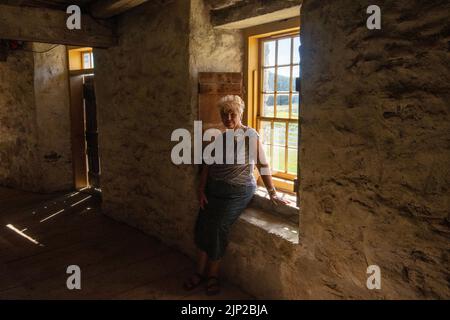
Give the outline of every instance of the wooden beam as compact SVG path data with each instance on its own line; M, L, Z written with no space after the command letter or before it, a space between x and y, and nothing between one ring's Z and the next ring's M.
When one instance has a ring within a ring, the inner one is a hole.
M300 16L300 8L303 0L282 0L284 1L274 0L263 1L259 0L246 0L248 1L237 2L233 5L223 8L215 10L211 10L211 21L214 27L226 29L242 29L257 25L291 18L296 16Z
M76 76L83 75L94 74L95 72L94 68L90 68L90 69L71 70L69 72L70 76Z
M90 12L93 17L98 18L109 18L124 12L144 3L149 0L97 0L90 5Z
M0 5L0 39L18 40L70 45L96 47L103 48L113 46L117 44L117 39L113 32L112 22L106 21L98 21L86 15L82 14L81 19L81 30L69 30L66 25L66 21L69 16L66 12L62 11L43 8L21 7L5 5Z

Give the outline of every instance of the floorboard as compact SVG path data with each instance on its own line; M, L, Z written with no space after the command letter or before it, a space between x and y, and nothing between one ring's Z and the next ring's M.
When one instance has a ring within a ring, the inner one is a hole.
M0 299L163 299L167 300L238 299L252 299L254 298L228 283L223 283L222 293L213 297L205 296L204 287L199 287L192 291L185 291L182 287L182 282L193 272L193 262L181 253L165 245L158 240L124 224L115 221L102 214L99 198L82 192L55 193L51 195L31 193L0 187ZM78 265L81 269L81 290L67 290L66 281L69 276L66 272L68 265Z

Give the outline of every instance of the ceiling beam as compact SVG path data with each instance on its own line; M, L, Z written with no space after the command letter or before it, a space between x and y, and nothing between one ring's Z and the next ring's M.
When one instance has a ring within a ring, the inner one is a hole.
M112 24L108 21L98 21L86 15L82 14L81 19L81 30L69 30L66 25L66 21L69 16L66 12L52 9L27 7L22 7L3 5L0 4L0 11L1 15L0 24L0 39L18 40L27 41L71 45L106 48L117 44L117 39L114 34Z
M211 21L214 27L226 29L241 29L246 28L260 24L287 19L300 15L300 8L303 1L301 0L268 0L264 1L258 0L245 0L247 1L234 2L233 5L211 11Z
M90 6L90 12L93 17L98 18L109 18L122 13L133 8L142 4L149 0L98 0L93 2Z

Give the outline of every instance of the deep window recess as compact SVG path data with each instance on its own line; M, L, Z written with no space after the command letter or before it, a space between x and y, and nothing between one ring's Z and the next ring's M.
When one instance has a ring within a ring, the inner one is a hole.
M295 79L299 73L300 54L298 50L300 43L300 33L296 32L259 39L259 71L258 106L256 116L256 126L261 135L263 144L266 154L269 159L276 185L287 191L293 191L293 182L297 177L298 153L298 139L299 95L295 87Z

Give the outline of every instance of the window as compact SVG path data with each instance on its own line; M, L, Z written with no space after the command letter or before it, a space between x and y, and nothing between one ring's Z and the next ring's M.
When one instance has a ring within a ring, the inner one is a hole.
M297 176L298 139L299 93L295 91L295 79L299 74L299 68L300 58L298 49L300 44L299 32L294 33L284 34L259 39L259 83L256 122L257 129L261 135L264 149L269 160L274 177L279 178L278 186L293 192L293 181Z
M94 64L93 53L92 51L84 51L86 52L82 52L82 63L83 69L89 69L94 68Z
M300 40L300 16L253 26L243 30L246 44L244 82L246 87L245 99L248 107L244 116L245 123L257 129L260 134L263 145L269 159L272 170L275 187L280 191L294 193L294 185L298 172L298 147L300 130L299 125L300 114L299 109L300 96L295 87L295 80L299 76L300 56L299 52ZM262 185L262 179L258 177L258 183Z
M68 47L69 71L77 71L88 70L91 72L94 67L94 63L93 50L91 47Z

